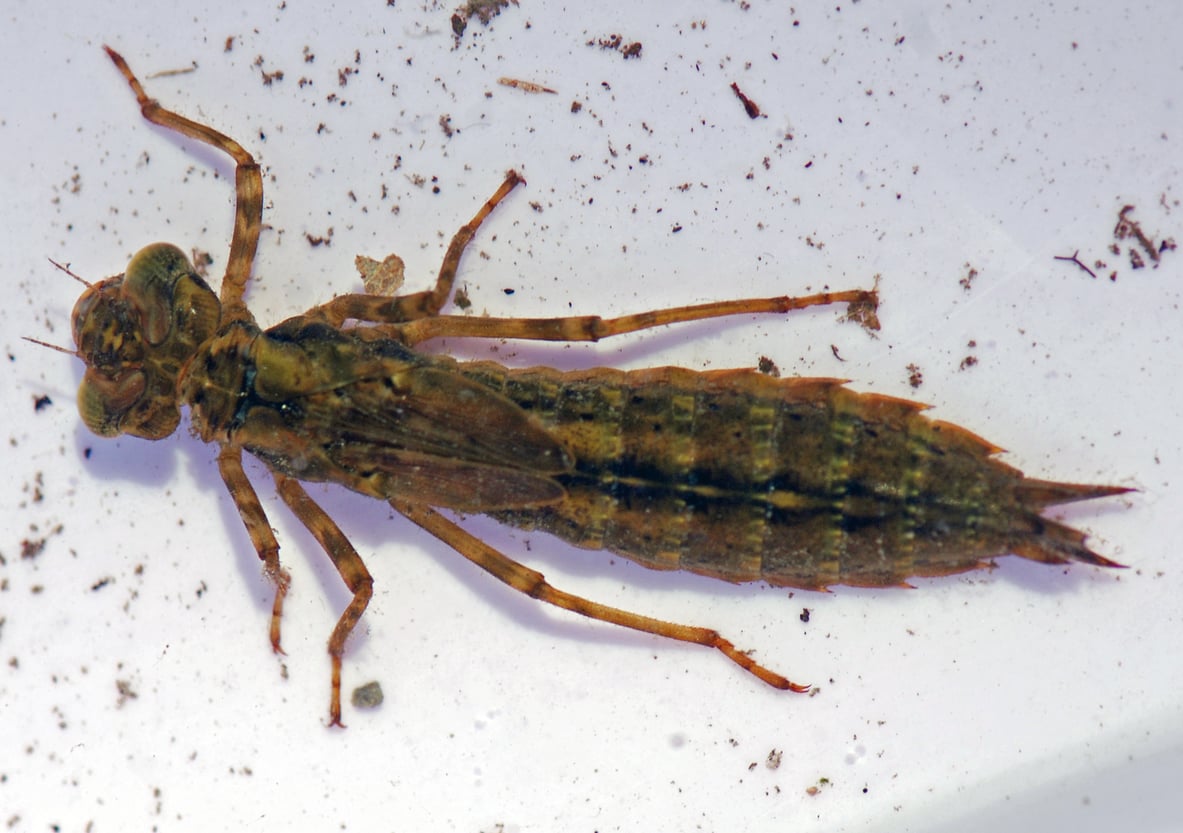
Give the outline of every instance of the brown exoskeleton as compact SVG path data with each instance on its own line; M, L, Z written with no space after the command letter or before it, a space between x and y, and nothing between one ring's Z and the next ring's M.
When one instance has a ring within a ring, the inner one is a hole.
M1006 552L1056 565L1073 560L1108 567L1120 566L1086 548L1083 534L1039 515L1049 505L1122 493L1121 487L1067 484L1032 479L992 458L999 449L957 426L927 419L916 402L852 392L833 379L774 379L747 369L705 372L666 367L640 371L520 369L417 353L414 345L443 336L591 341L669 324L740 314L785 312L821 304L844 303L869 326L876 327L874 290L700 304L614 318L497 319L443 315L462 254L484 219L523 180L514 172L451 241L434 289L400 296L345 295L264 331L242 302L261 230L262 180L253 156L231 138L157 105L120 55L106 49L134 92L146 119L227 153L237 163L235 229L219 298L173 245L155 244L137 253L123 274L88 287L72 313L77 356L88 364L78 401L85 424L98 434L162 438L176 430L184 403L198 437L219 444L218 467L275 590L269 638L279 652L282 606L289 582L267 517L240 463L245 450L267 464L282 500L317 538L354 596L328 640L332 664L331 724L341 725L340 686L344 646L372 596L372 576L345 535L298 482L327 480L382 500L503 582L541 601L624 627L717 649L738 665L778 689L807 689L756 663L714 630L669 623L595 603L554 588L538 573L496 551L435 510L484 513L520 528L544 530L581 547L609 549L650 568L687 570L726 580L818 589L837 584L890 587L912 576L947 575L981 567Z

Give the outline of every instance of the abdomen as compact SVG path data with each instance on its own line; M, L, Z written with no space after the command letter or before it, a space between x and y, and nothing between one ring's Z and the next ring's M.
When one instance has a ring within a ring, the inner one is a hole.
M953 574L983 565L985 559L1010 552L1055 564L1071 559L1111 564L1083 547L1083 534L1038 516L1043 505L1116 493L1123 489L1034 481L991 457L998 449L963 429L923 417L918 404L885 396L856 393L829 379L775 379L747 370L698 372L677 368L562 372L547 368L515 369L479 362L458 365L461 373L503 393L541 422L572 453L573 470L559 477L568 495L560 502L531 510L494 512L494 517L525 530L544 530L580 547L608 549L651 568L688 570L731 581L764 580L774 584L817 589L837 583L874 586L901 584L908 576Z

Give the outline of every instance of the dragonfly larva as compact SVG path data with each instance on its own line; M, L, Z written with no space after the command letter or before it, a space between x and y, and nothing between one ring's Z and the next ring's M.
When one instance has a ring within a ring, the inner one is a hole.
M686 570L725 580L817 589L839 584L878 587L901 585L911 576L940 576L976 569L1007 553L1051 564L1077 561L1103 567L1121 566L1086 548L1083 533L1040 515L1049 505L1119 494L1125 488L1035 480L994 458L999 449L959 426L926 418L916 402L851 391L833 378L774 378L746 369L704 372L668 367L635 371L519 369L416 352L414 346L441 336L589 342L680 322L842 303L873 328L877 299L874 290L706 303L605 319L593 315L529 320L443 315L463 252L486 217L522 180L514 171L451 240L434 289L397 296L346 294L263 331L243 302L261 230L262 180L253 156L229 136L158 106L116 51L106 48L150 121L228 154L236 163L236 225L219 296L211 290L176 246L155 243L137 253L123 274L88 286L72 312L75 355L88 365L78 395L81 418L98 435L158 439L173 433L187 404L194 434L219 446L218 468L275 591L269 638L279 652L282 608L289 582L273 532L240 460L245 450L269 467L279 496L322 545L353 596L328 641L332 665L330 721L341 726L341 668L345 644L371 599L373 581L363 561L341 529L309 496L299 481L328 481L382 500L509 586L551 605L643 632L712 647L771 686L798 691L807 689L760 665L714 630L661 621L570 595L466 531L436 510L487 514L521 529L545 531L580 547L608 549L650 568Z

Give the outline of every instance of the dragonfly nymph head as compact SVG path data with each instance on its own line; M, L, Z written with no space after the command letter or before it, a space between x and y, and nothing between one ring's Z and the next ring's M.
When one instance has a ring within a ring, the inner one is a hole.
M181 369L218 327L221 310L217 296L194 271L186 255L173 245L158 242L142 249L132 258L125 273L88 287L74 307L72 318L73 333L78 355L88 366L78 392L78 407L84 423L95 433L107 437L126 434L153 440L166 437L175 430L181 418L175 384Z

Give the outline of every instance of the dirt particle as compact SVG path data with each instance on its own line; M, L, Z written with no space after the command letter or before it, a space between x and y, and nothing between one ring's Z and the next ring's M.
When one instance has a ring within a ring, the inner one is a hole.
M603 50L619 52L626 60L640 57L643 49L641 41L626 43L622 35L616 33L603 37L587 41L586 46L597 46Z
M384 700L384 695L380 684L376 681L371 681L354 689L351 695L351 703L355 708L372 709L381 705Z
M908 374L908 383L913 389L917 389L923 384L923 375L920 367L916 363L911 363L906 366Z
M959 281L960 286L967 292L971 290L974 280L978 277L979 273L977 269L972 267L968 262L965 265L967 272Z
M746 113L750 119L757 119L763 115L759 106L739 88L738 84L734 82L730 84L730 88L742 104Z
M451 26L454 38L454 44L458 47L470 20L475 17L484 26L488 26L493 19L512 3L517 6L518 0L469 0L464 4L456 9L451 18Z

